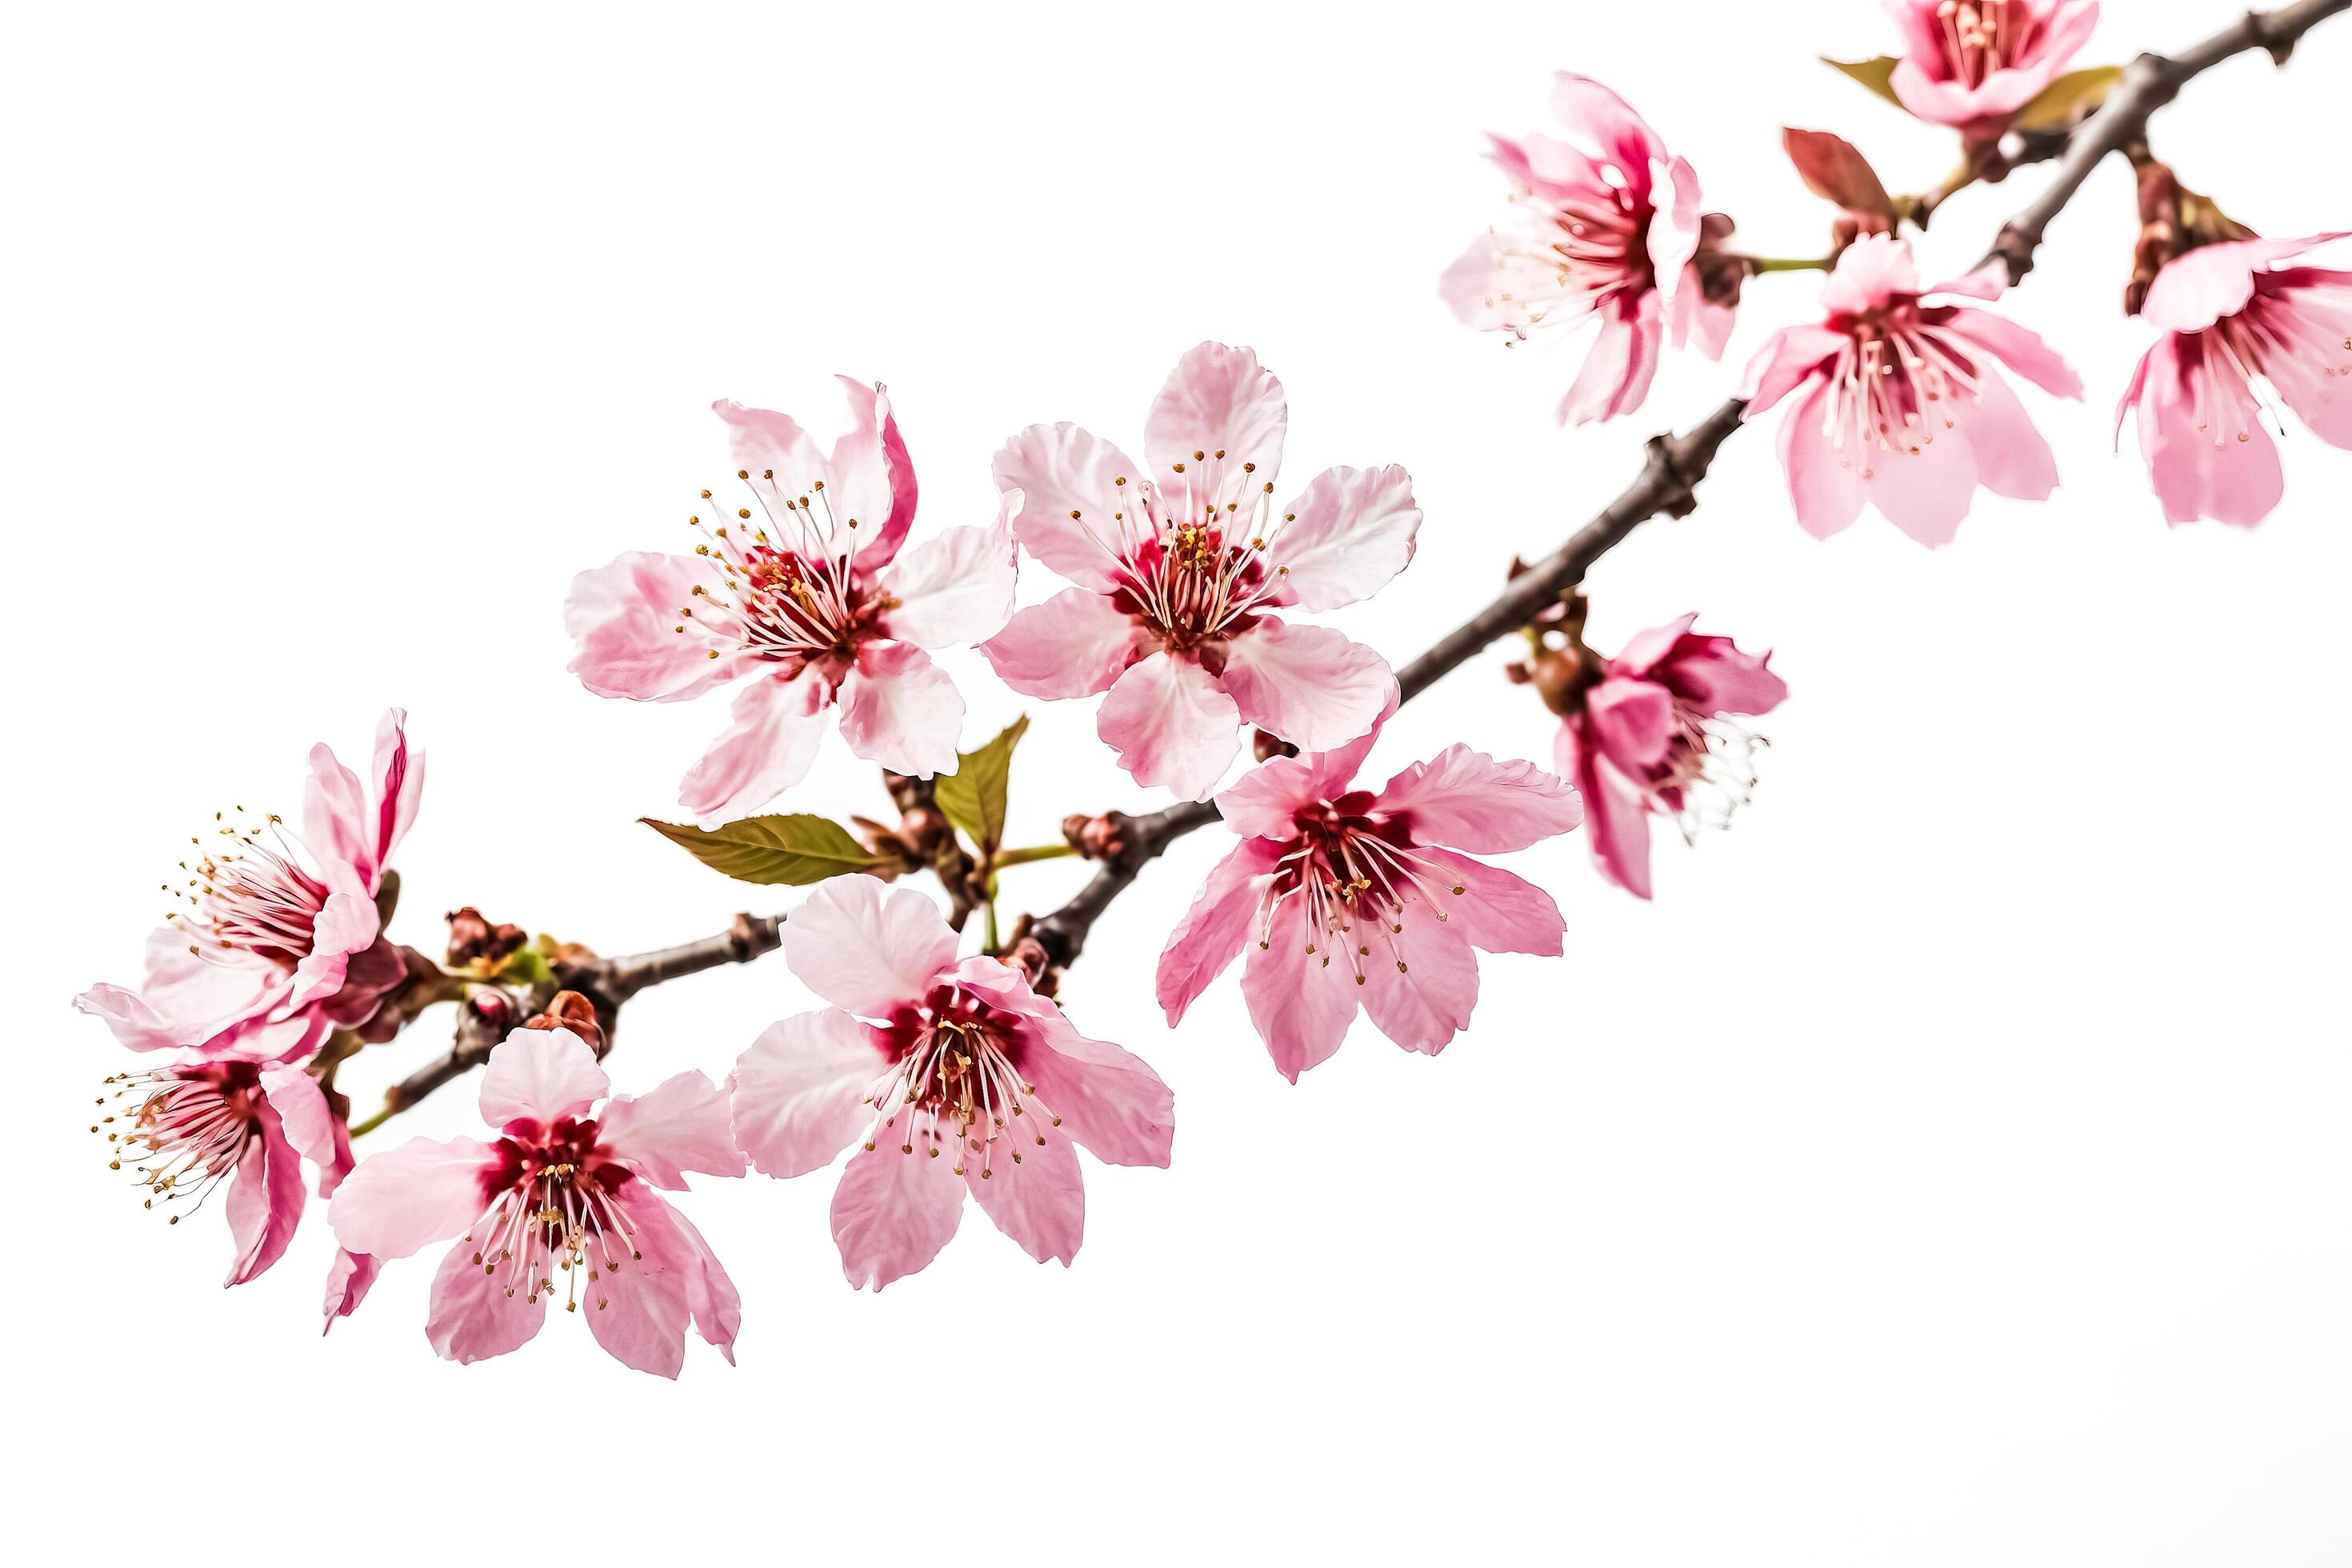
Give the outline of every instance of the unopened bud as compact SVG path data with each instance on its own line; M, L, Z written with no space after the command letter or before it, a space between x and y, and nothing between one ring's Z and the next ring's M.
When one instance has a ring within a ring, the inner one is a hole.
M1601 678L1597 660L1580 647L1548 648L1528 666L1519 667L1524 673L1513 675L1514 681L1534 685L1549 710L1566 717L1583 709L1585 693Z
M1129 842L1127 829L1129 819L1124 813L1113 811L1097 816L1076 812L1065 817L1061 825L1066 842L1085 859L1107 861L1115 860L1125 855Z
M478 910L468 905L446 916L450 928L447 958L452 966L462 966L479 962L493 964L520 950L529 939L525 930L510 923L491 924Z
M557 992L549 1001L541 1013L529 1020L523 1026L532 1030L569 1030L584 1039L600 1058L607 1048L605 1033L589 999L579 992L566 990Z
M1254 757L1261 763L1276 757L1296 757L1299 749L1294 744L1262 729L1254 731L1252 742Z

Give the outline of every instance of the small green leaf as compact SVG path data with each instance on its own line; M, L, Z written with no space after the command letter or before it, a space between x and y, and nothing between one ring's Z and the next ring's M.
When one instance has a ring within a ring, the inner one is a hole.
M1838 69L1887 100L1900 105L1900 100L1891 86L1891 75L1899 62L1896 57L1882 56L1861 61L1848 62L1822 57L1824 62Z
M2017 112L2014 126L2025 132L2050 132L2068 130L2095 112L2125 74L2121 67L2100 67L2075 70L2053 80Z
M1012 755L1030 722L1024 714L992 740L972 752L960 753L958 773L938 777L933 787L936 802L955 826L961 830L983 854L992 851L1002 844L1006 814L1007 789Z
M1813 193L1848 211L1879 216L1891 221L1896 216L1895 206L1881 181L1861 153L1845 141L1831 132L1783 128L1784 147L1801 179Z
M492 977L498 983L528 988L552 982L553 975L547 954L533 947L526 947L509 954L499 966Z
M712 868L737 879L763 884L807 885L841 874L869 870L881 862L837 823L808 814L788 814L742 819L710 830L646 819L640 819Z

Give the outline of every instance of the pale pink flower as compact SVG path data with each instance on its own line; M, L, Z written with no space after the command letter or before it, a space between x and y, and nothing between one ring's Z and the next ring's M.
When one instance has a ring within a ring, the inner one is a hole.
M1586 804L1588 833L1594 860L1610 880L1643 899L1650 898L1649 819L1654 814L1672 817L1688 839L1701 826L1722 826L1747 798L1755 780L1750 755L1761 741L1727 717L1766 713L1786 699L1787 688L1768 668L1769 656L1742 653L1727 637L1694 635L1695 614L1639 634L1575 693L1556 742L1555 766L1575 782Z
M741 497L730 502L707 492L690 522L701 537L692 554L632 552L574 578L564 612L576 646L570 669L597 695L669 703L740 680L729 727L683 780L680 804L706 826L752 813L807 774L833 708L851 752L894 772L919 776L955 772L963 700L925 650L978 641L1002 627L1013 606L1015 563L1004 526L949 528L899 556L916 512L917 481L883 388L843 378L854 420L828 455L788 416L720 401L713 408L729 426Z
M1823 289L1825 321L1781 330L1753 357L1740 393L1751 420L1793 393L1798 395L1780 431L1780 449L1800 523L1819 538L1851 525L1867 501L1910 537L1933 547L1953 539L1979 486L2016 500L2045 500L2058 483L2054 458L1995 365L1998 361L2053 395L2080 397L2081 380L2037 335L1990 311L1927 297L1997 300L2006 286L1998 262L1958 280L1921 288L1908 243L1884 235L1861 237L1843 253Z
M1292 1081L1338 1050L1360 1005L1383 1035L1403 1048L1434 1055L1468 1024L1479 988L1475 950L1559 955L1565 926L1552 900L1535 885L1471 857L1514 851L1575 827L1582 816L1575 789L1527 762L1502 763L1458 743L1395 774L1379 793L1349 787L1373 736L1335 751L1267 761L1215 797L1221 815L1244 841L1215 868L1161 954L1156 993L1171 1026L1245 946L1250 949L1241 987L1252 1018L1278 1070Z
M2277 264L2347 236L2338 231L2295 239L2255 238L2200 246L2163 266L2149 288L2140 313L2164 333L2143 357L2117 411L2118 440L2123 416L2137 407L2139 446L2168 521L2176 524L2204 517L2247 527L2262 521L2282 498L2284 470L2269 427L2286 433L2281 402L2324 441L2352 449L2352 272Z
M820 883L782 928L786 962L802 983L832 1005L776 1022L740 1058L734 1079L733 1134L755 1168L781 1179L821 1170L851 1143L861 1144L844 1167L831 1206L832 1229L850 1283L877 1289L928 1265L956 1230L967 1191L997 1227L1039 1261L1073 1259L1083 1239L1084 1192L1074 1142L1110 1164L1166 1166L1172 1139L1172 1095L1149 1067L1119 1047L1078 1035L1054 1003L1034 994L1023 973L990 957L957 960L955 933L923 895L855 874Z
M1021 545L1076 586L1017 614L982 650L1013 689L1045 700L1109 693L1098 714L1098 733L1139 782L1205 799L1234 758L1247 724L1308 749L1334 747L1364 732L1376 719L1391 678L1380 656L1333 629L1277 617L1276 608L1332 609L1369 596L1410 563L1421 519L1403 468L1326 469L1278 511L1271 505L1288 420L1281 384L1246 350L1208 342L1187 353L1155 399L1144 427L1148 468L1107 442L1070 424L1031 426L999 451L993 468Z
M614 1095L590 1045L568 1029L518 1029L491 1051L480 1089L481 1116L499 1134L495 1141L418 1139L362 1161L333 1196L329 1221L352 1264L372 1269L454 1235L432 1287L426 1334L438 1354L465 1363L513 1351L537 1334L551 1300L583 1315L597 1342L625 1366L674 1378L681 1369L688 1324L730 1361L741 1314L736 1289L699 1233L660 1193L687 1189L687 1173L740 1176L744 1166L729 1128L727 1093L697 1070L677 1074L644 1096ZM341 1258L327 1300L330 1318L349 1310L350 1278Z
M2017 113L2063 72L2096 25L2100 9L2097 0L1884 0L1905 38L1904 52L1888 85L1905 109L1923 120L1958 128L1973 140L1990 140L2002 134Z
M133 1171L147 1210L165 1212L172 1226L203 1207L216 1189L226 1187L222 1202L236 1255L226 1285L239 1285L268 1270L286 1250L307 1203L302 1158L319 1165L322 1197L350 1166L343 1130L314 1079L301 1068L256 1059L194 1059L109 1077L101 1121L90 1130L107 1138L110 1169Z
M137 1051L187 1048L204 1057L292 1061L313 1052L331 1027L363 1025L406 973L398 951L381 936L376 898L396 846L414 820L424 779L424 755L408 752L402 710L385 714L375 736L373 797L324 743L313 748L299 837L277 816L218 811L163 892L189 908L172 916L149 938L145 977L135 989L101 983L75 999L78 1008L105 1020L121 1043Z
M1740 273L1736 267L1714 269L1712 291L1707 262L1732 227L1727 217L1701 214L1698 179L1685 159L1670 156L1655 132L1612 90L1586 78L1561 72L1551 97L1554 113L1582 147L1535 133L1516 141L1491 135L1494 159L1514 183L1513 205L1507 219L1477 240L1443 275L1440 292L1463 323L1523 342L1537 325L1573 325L1597 318L1600 331L1558 412L1561 423L1582 423L1632 412L1644 399L1665 342L1695 344L1710 358L1719 358L1731 330Z

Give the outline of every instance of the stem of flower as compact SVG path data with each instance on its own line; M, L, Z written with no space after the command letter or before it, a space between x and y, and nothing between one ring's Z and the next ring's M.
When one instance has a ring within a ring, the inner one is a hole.
M1066 842L997 850L990 859L993 868L1038 861L1074 857L1078 852Z
M1752 274L1810 270L1826 270L1835 266L1835 258L1831 257L1792 258L1775 258L1743 256L1738 258Z

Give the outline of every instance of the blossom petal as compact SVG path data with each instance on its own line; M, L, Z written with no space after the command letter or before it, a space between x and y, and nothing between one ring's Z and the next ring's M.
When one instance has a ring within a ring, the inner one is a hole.
M2284 496L2284 472L2274 442L2251 409L2241 410L2238 431L2221 424L2197 429L2200 395L2193 380L2206 373L2183 362L2175 337L2166 336L2152 348L2147 359L2147 389L2139 406L2138 435L2143 457L2167 521L2176 525L2205 517L2236 526L2252 526L2265 518ZM2218 403L2223 397L2217 388L2203 392L2202 402Z
M588 1041L568 1029L517 1028L490 1051L478 1094L483 1121L496 1129L524 1121L544 1128L568 1118L580 1119L610 1092L610 1082Z
M425 775L425 752L410 748L405 732L406 710L394 707L381 717L377 730L372 772L375 784L375 812L376 830L371 890L381 882L382 875L418 813Z
M1266 558L1297 603L1313 611L1332 609L1367 598L1411 563L1423 515L1413 500L1410 473L1392 464L1374 470L1336 467L1320 473L1286 510L1286 517L1275 532Z
M1440 294L1460 321L1476 330L1518 332L1532 323L1531 310L1542 310L1548 320L1565 321L1591 310L1581 297L1561 301L1556 313L1543 304L1558 290L1557 273L1528 250L1506 244L1491 232L1478 236L1440 278Z
M1404 1049L1435 1055L1469 1022L1479 987L1475 954L1466 936L1448 921L1433 920L1426 910L1409 909L1397 922L1402 929L1370 938L1370 954L1359 956L1366 980L1359 994L1364 1010L1382 1034Z
M826 1166L864 1131L875 1114L862 1101L887 1062L872 1029L838 1009L825 1008L794 1016L772 1024L737 1061L732 1099L732 1135L737 1145L759 1171L779 1179L801 1175Z
M979 1205L1000 1230L1040 1263L1058 1258L1066 1268L1082 1244L1085 1209L1082 1178L1073 1141L1060 1129L1035 1130L1023 1118L982 1149L965 1148L963 1182ZM914 1159L933 1163L919 1151Z
M1990 311L1969 307L1954 307L1948 322L1941 329L1992 354L2019 374L2054 395L2078 399L2084 394L2081 377L2037 333L2008 319ZM1978 379L1980 384L1998 379L1981 369Z
M1544 889L1513 873L1450 850L1428 847L1418 852L1453 876L1444 907L1448 923L1474 946L1490 952L1515 952L1558 957L1563 951L1566 924L1554 900ZM1464 890L1456 896L1450 892L1455 886Z
M1379 809L1405 815L1414 844L1443 844L1480 855L1513 851L1574 828L1582 819L1577 791L1565 781L1526 761L1503 762L1457 742L1426 763L1414 763L1391 779L1375 800Z
M1824 405L1832 394L1827 379L1817 381L1785 416L1776 439L1799 522L1811 535L1822 540L1850 526L1859 515L1865 500L1864 483L1852 458L1823 432Z
M1668 157L1662 140L1620 95L1599 82L1576 73L1557 72L1550 102L1553 114L1563 126L1603 150L1629 181L1646 192L1650 182L1649 162Z
M1330 963L1328 934L1311 931L1303 918L1287 910L1277 917L1270 935L1248 952L1241 988L1252 1019L1277 1069L1294 1084L1301 1073L1328 1058L1339 1047L1358 1008L1360 988L1349 965Z
M1013 609L1016 574L1009 530L968 526L946 529L900 556L879 578L880 590L899 601L898 606L885 613L882 634L929 649L978 642L1003 629ZM1017 495L1002 498L1008 516L1018 502Z
M1673 694L1668 688L1654 680L1613 677L1600 683L1587 694L1585 714L1589 732L1601 752L1628 769L1651 767L1664 758L1674 737ZM1456 843L1455 847L1475 849L1475 846Z
M1156 997L1172 1028L1191 1005L1231 963L1255 934L1255 917L1270 874L1281 853L1280 845L1261 837L1245 839L1213 868L1188 912L1171 933L1157 969Z
M685 1215L671 1207L668 1217L697 1267L687 1273L688 1300L697 1331L723 1355L731 1366L734 1363L732 1346L740 1331L741 1307L740 1293L713 1250Z
M1760 656L1744 652L1727 637L1694 636L1685 638L1685 647L1659 676L1671 683L1677 694L1710 714L1763 714L1777 707L1788 695L1786 683L1769 668L1769 653Z
M1638 897L1648 900L1652 895L1649 853L1648 796L1593 747L1580 743L1572 728L1564 727L1559 739L1557 761L1562 771L1574 773L1586 811L1585 826L1594 862L1607 879Z
M1978 379L1974 404L1966 416L1964 431L1974 456L1979 482L1996 494L2028 500L2046 500L2060 481L2055 458L2013 390L1998 374L1985 374Z
M276 1110L265 1104L255 1110L257 1125L236 1168L226 1200L226 1216L236 1254L225 1285L246 1283L269 1268L283 1254L296 1230L308 1196L298 1155L286 1139Z
M337 1190L329 1210L329 1223L342 1247L384 1261L408 1257L435 1241L459 1234L481 1215L487 1205L485 1180L497 1167L497 1154L490 1145L467 1138L441 1141L419 1138L364 1159Z
M835 515L856 526L857 567L865 572L877 572L892 561L910 530L916 510L918 491L912 466L883 385L840 376L853 416L850 428L835 444L826 464L832 485L831 506Z
M1032 426L1012 437L993 459L993 474L1000 491L1019 491L1022 499L1011 523L1018 542L1045 566L1078 585L1108 593L1117 585L1118 559L1110 543L1139 526L1132 515L1115 521L1114 513L1132 513L1144 471L1115 446L1072 424Z
M1261 367L1253 351L1207 341L1183 355L1154 399L1147 417L1145 442L1151 479L1166 497L1192 497L1193 515L1213 500L1219 509L1248 489L1274 480L1282 458L1287 423L1286 405L1280 380Z
M1847 334L1817 325L1798 325L1776 331L1748 362L1738 395L1747 404L1742 416L1752 420L1780 402L1843 352L1851 340Z
M746 684L730 705L730 723L680 783L680 805L706 828L751 814L806 776L825 730L822 712L825 693L818 679L761 676Z
M545 1319L544 1296L535 1289L536 1281L516 1279L517 1262L477 1263L474 1244L461 1240L445 1254L431 1288L425 1335L435 1351L444 1358L466 1364L515 1351L535 1336Z
M1379 654L1332 628L1265 616L1253 627L1230 640L1220 681L1244 719L1308 752L1328 752L1364 736L1381 719L1394 688L1394 676Z
M626 1238L634 1257L623 1258L616 1248L608 1253L611 1237L586 1243L588 1268L602 1277L592 1280L563 1282L583 1296L577 1304L597 1342L619 1363L635 1370L674 1380L683 1367L685 1338L691 1319L690 1289L699 1283L701 1255L678 1231L673 1207L656 1193L633 1184L623 1189L620 1204L635 1231Z
M1659 300L1654 290L1643 289L1628 304L1620 304L1602 313L1601 327L1583 363L1556 413L1561 425L1577 425L1603 420L1633 411L1644 400L1662 353L1663 328Z
M1019 1068L1048 1114L1061 1118L1061 1129L1107 1164L1165 1167L1170 1163L1173 1129L1173 1093L1147 1063L1117 1045L1087 1037L1070 1026L1053 1004L1041 1000Z
M831 1224L846 1277L853 1287L876 1289L927 1266L953 1235L961 1215L965 1185L953 1168L960 1162L951 1152L935 1158L930 1144L919 1145L913 1153L901 1152L901 1145L883 1142L851 1156L831 1204Z
M682 1190L688 1172L727 1176L742 1175L745 1161L731 1130L730 1095L698 1069L673 1075L645 1096L614 1095L598 1117L599 1140L653 1185Z
M935 904L922 893L908 888L889 888L875 878L853 873L819 883L803 902L791 912L782 932L787 965L803 984L837 1008L866 1018L882 1020L922 997L937 976L955 964L956 936Z
M958 761L957 746L965 709L950 678L920 648L906 641L865 644L842 687L841 732L853 752L890 771L920 777L954 773Z
M315 855L363 871L374 864L376 825L359 778L341 763L329 745L316 744L310 753L310 775L306 783L303 816L303 842Z
M339 1125L316 1079L302 1068L279 1065L264 1069L260 1075L260 1090L278 1116L287 1141L296 1152L325 1170L333 1168L343 1151L337 1138Z
M1118 763L1145 785L1164 785L1183 798L1206 799L1239 749L1241 715L1234 699L1194 660L1155 651L1120 674L1097 714L1097 735L1118 753Z
M351 956L372 946L380 928L379 913L372 899L351 890L331 893L313 921L312 948L297 965L289 1001L298 1007L334 995L344 984Z
M1017 611L1002 631L979 647L1004 683L1022 695L1050 700L1091 696L1108 689L1150 640L1134 618L1118 609L1113 601L1089 588L1068 588L1042 603Z
M1244 838L1288 839L1297 833L1296 814L1325 795L1318 775L1304 758L1276 756L1250 769L1215 796L1215 804L1227 824Z
M380 1260L340 1247L329 1271L322 1308L323 1317L322 1334L331 1330L333 1322L354 1312L364 1299L382 1270Z
M1864 492L1883 515L1914 540L1931 548L1950 542L1969 509L1979 477L1976 456L1963 431L1935 427L1936 420L1898 430L1887 438L1896 444L1895 450L1879 447L1856 459L1861 464Z
M732 660L709 658L710 645L705 637L678 633L683 609L692 605L694 590L705 582L709 571L694 556L627 552L604 566L575 575L564 607L564 626L576 646L568 668L591 692L603 697L668 702L694 698L740 673Z

